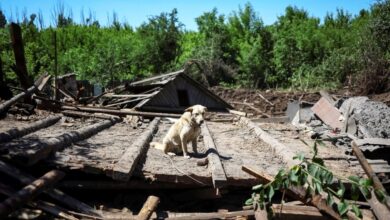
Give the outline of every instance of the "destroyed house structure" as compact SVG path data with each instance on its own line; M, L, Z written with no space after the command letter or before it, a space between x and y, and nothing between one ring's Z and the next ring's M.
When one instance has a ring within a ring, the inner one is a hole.
M131 92L131 94L123 95L108 93L103 96L111 99L105 105L109 107L127 105L126 107L134 108L141 111L172 112L181 112L186 108L193 105L198 104L205 106L210 110L215 111L226 111L226 109L232 109L233 107L222 99L210 91L204 86L187 75L185 70L180 70L178 71L149 78L134 82L126 86L127 91Z

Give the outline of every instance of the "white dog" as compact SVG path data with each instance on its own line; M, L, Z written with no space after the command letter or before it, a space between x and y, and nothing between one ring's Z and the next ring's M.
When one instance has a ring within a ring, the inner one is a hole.
M182 152L185 158L189 158L187 148L187 144L192 141L192 145L194 153L197 153L197 139L201 131L200 127L204 121L204 115L207 110L207 108L201 105L195 105L186 109L185 111L178 121L175 122L166 135L163 140L163 144L156 142L151 142L150 145L151 146L161 150L165 153L171 152L177 154Z

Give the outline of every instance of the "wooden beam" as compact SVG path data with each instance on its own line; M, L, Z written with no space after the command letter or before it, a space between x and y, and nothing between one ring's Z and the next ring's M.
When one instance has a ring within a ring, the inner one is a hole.
M97 114L91 113L82 112L76 111L66 110L61 112L64 116L76 117L87 118L92 118L109 119L115 118L119 120L121 119L117 116L108 114L98 113Z
M284 219L305 220L326 220L330 219L328 217L323 215L317 208L310 206L302 206L282 204L272 204L271 208L273 212L274 217L277 219Z
M38 90L36 86L35 85L29 88L25 91L22 92L12 98L8 100L3 103L0 104L0 114L2 114L6 112L10 106L14 105L17 102L23 98L27 97L25 96L30 96L30 95Z
M219 154L217 150L216 146L208 128L206 121L201 127L201 131L203 138L204 143L206 150L206 152L209 152L207 156L208 157L209 165L209 169L211 174L214 187L215 188L219 188L223 187L226 183L227 182L227 178L224 169L220 160Z
M296 153L273 137L268 133L262 129L256 124L247 118L243 117L241 117L239 121L239 123L247 127L252 130L257 137L261 139L265 142L274 150L276 155L279 155L282 159L287 165L288 167L292 167L293 165L297 164L297 161L293 160L293 158L296 154Z
M351 142L353 152L359 161L364 170L368 177L372 179L373 180L374 188L378 190L382 190L385 194L385 204L383 204L378 200L373 192L370 194L372 194L370 199L367 199L377 218L380 220L388 219L390 215L390 210L388 209L390 205L389 202L389 197L387 194L385 189L376 175L374 171L371 167L364 155L358 146L354 141Z
M342 219L340 215L336 212L334 211L332 207L328 206L326 200L321 195L307 195L306 190L304 187L300 186L291 186L286 193L291 196L295 199L299 200L306 204L309 204L316 207L321 211L332 217L332 218L341 220ZM265 175L261 172L256 171L255 169L244 166L242 166L242 170L258 178L263 182L266 183L274 181L274 178L268 175ZM305 197L310 196L310 200Z
M126 109L117 110L104 108L89 107L77 106L62 106L61 109L64 110L69 110L80 111L98 113L103 113L116 115L121 116L132 115L148 117L164 117L179 118L182 116L179 114L159 113L149 112L145 112L137 111Z
M251 119L252 122L261 123L287 123L289 122L289 118L287 116L283 116L281 117L275 117L265 118L261 118Z
M24 54L24 50L22 36L21 29L19 25L15 23L12 22L9 27L10 27L10 35L15 58L16 66L16 71L15 71L20 81L22 88L26 89L26 90L33 85L33 81L32 80L29 76L27 71L26 60Z
M39 161L46 158L51 154L57 151L61 150L70 145L74 143L88 138L103 130L108 128L117 123L119 121L116 119L110 119L84 127L77 130L64 133L56 137L50 138L46 140L42 141L42 143L36 147L27 151L17 155L27 166L33 165ZM12 149L9 150L12 152Z
M167 220L199 220L220 219L230 219L239 217L243 217L254 216L255 212L252 210L242 210L242 211L222 212L202 213L169 213L168 215L169 217L164 219Z
M157 130L160 120L159 116L150 123L148 127L141 136L139 136L133 144L131 144L116 164L114 165L112 173L112 178L115 180L128 181L132 175L135 168L138 162L141 158L147 151L149 147L149 144L153 137L153 135Z
M72 197L57 189L50 189L52 190L45 191L44 194L46 194L53 199L75 210L77 210L84 213L93 215L97 216L101 216L98 212L88 205ZM29 184L35 180L36 178L27 173L25 173L22 171L0 160L0 172L4 173L13 178L20 181L21 183L26 185Z
M61 116L52 116L32 123L27 125L27 126L19 128L13 128L6 131L0 133L0 143L8 142L9 141L13 139L22 137L23 136L43 128L49 127L57 122L61 119Z
M40 209L44 211L53 215L54 216L68 220L78 220L78 219L69 214L61 207L59 207L51 203L45 202L46 201L37 200L39 201L28 202L27 205L33 208ZM17 191L14 189L1 183L0 184L0 193L10 197L14 195Z
M139 220L146 220L150 219L151 216L153 212L154 212L158 205L160 201L160 200L158 197L154 196L149 196L143 206L138 215L136 219Z
M148 190L171 189L191 189L199 186L198 185L188 184L173 184L169 182L157 182L155 181L151 182L139 180L132 180L125 182L121 182L110 180L67 180L59 182L59 188L69 189L72 190L77 189L84 190L120 190L137 189Z
M40 178L34 181L1 203L0 204L0 217L5 217L9 214L18 209L28 202L41 193L45 190L50 188L57 182L65 176L63 172L56 170L52 170L47 173Z

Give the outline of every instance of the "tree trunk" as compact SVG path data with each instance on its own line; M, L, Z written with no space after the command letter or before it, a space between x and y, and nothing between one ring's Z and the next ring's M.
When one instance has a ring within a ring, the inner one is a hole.
M20 81L22 88L26 89L26 90L33 85L33 81L32 80L28 75L25 56L24 55L24 48L23 46L22 35L20 26L14 23L10 23L10 34L15 57L16 67L15 71Z

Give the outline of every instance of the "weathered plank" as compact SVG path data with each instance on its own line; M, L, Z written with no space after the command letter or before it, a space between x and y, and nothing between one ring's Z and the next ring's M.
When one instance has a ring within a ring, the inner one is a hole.
M209 167L212 177L214 188L219 188L223 187L226 183L227 182L227 178L224 169L220 160L219 154L217 150L216 146L208 128L206 121L201 127L201 131L203 138L204 144L207 152L209 152L207 156L208 158L209 163Z
M70 208L83 212L83 213L92 214L96 216L100 216L100 214L91 207L88 205L72 197L57 189L53 189L45 192L44 193L48 195L53 199L61 203L66 205ZM35 180L35 177L31 176L31 175L20 170L0 160L0 172L4 173L20 181L21 183L26 185L29 184Z
M284 219L305 220L316 220L316 219L320 220L331 219L326 216L323 215L317 208L310 206L303 206L280 204L272 204L271 208L273 211L274 216L278 219Z
M3 103L0 104L0 114L2 114L7 111L9 107L13 105L20 100L25 97L30 95L38 90L38 89L35 85L18 94L12 98L8 100Z
M136 141L125 151L123 155L119 160L114 166L112 174L112 178L116 180L124 181L128 181L132 175L133 172L138 162L142 156L146 153L149 146L149 142L152 140L153 136L157 129L161 118L156 117L148 126L148 127L140 137L138 137Z
M52 170L47 173L40 178L34 181L1 203L0 204L0 217L5 217L9 214L18 209L28 202L41 193L45 190L50 188L57 182L65 176L65 174L58 170Z
M158 205L160 201L160 200L158 197L154 196L149 196L143 206L136 218L138 220L146 220L150 219L151 216L153 212L154 212Z
M35 122L27 125L27 126L19 128L13 128L6 131L0 133L0 143L8 142L9 141L13 139L22 137L23 136L43 128L49 127L57 122L61 119L61 116L53 116Z

